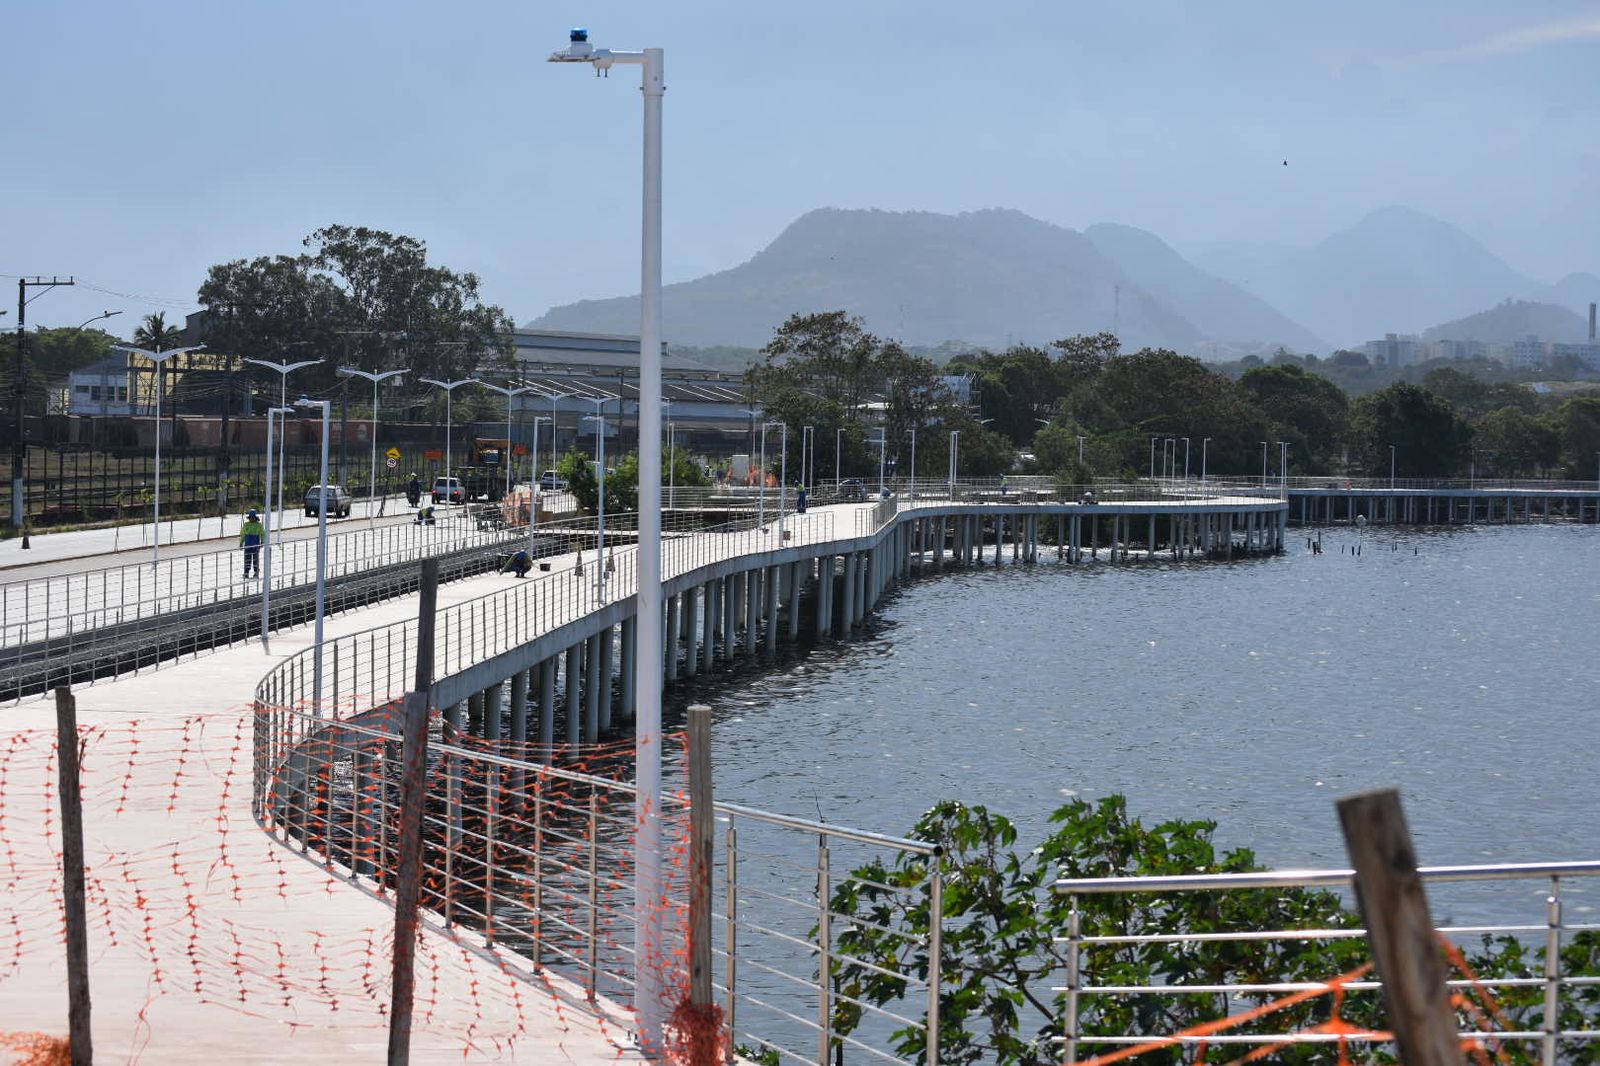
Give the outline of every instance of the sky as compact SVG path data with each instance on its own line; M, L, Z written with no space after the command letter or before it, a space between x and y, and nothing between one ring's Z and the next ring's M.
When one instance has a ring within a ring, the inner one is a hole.
M1334 6L1275 2L826 0L779 4L708 0L436 4L393 0L254 3L85 1L7 5L0 87L8 104L0 179L0 287L25 274L77 275L83 286L46 292L28 306L29 324L72 325L105 309L125 312L107 323L124 336L153 310L181 320L211 263L294 252L313 229L339 221L421 237L435 262L480 276L485 297L525 322L554 304L637 291L641 112L636 67L599 81L586 67L546 64L573 25L587 26L597 47L666 50L664 273L673 282L742 263L806 210L826 206L950 212L1008 206L1070 228L1115 221L1149 229L1183 251L1225 242L1309 246L1379 207L1402 203L1463 227L1526 275L1547 283L1600 263L1600 1L1348 0Z

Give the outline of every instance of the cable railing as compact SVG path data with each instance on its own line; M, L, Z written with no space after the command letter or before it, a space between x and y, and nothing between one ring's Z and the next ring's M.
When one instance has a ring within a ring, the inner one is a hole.
M1367 973L1370 956L1357 916L1345 909L1330 923L1326 906L1304 907L1306 925L1268 928L1256 923L1236 928L1214 921L1201 930L1178 921L1191 900L1207 914L1269 914L1280 920L1297 911L1292 903L1254 908L1247 901L1280 902L1286 890L1351 889L1354 876L1351 870L1288 870L1251 873L1057 880L1053 891L1067 902L1066 924L1054 939L1065 982L1054 988L1060 1007L1060 1060L1072 1064L1133 1046L1202 1048L1223 1043L1262 1055L1300 1045L1357 1046L1379 1053L1390 1041L1376 994L1382 984ZM1462 907L1495 920L1440 925L1441 948L1453 963L1450 980L1462 1042L1489 1049L1523 1048L1525 1052L1505 1061L1537 1061L1545 1065L1591 1055L1600 1038L1600 970L1589 947L1576 953L1583 962L1571 966L1573 944L1593 945L1600 923L1568 920L1566 900L1577 891L1579 915L1590 911L1590 897L1571 884L1600 876L1600 861L1425 867L1418 872L1429 886L1435 914ZM1492 951L1498 964L1492 974L1475 972L1460 950L1474 945ZM1192 1018L1209 1007L1213 1021L1180 1029L1164 1023L1174 1015ZM1469 897L1451 898L1446 886L1481 885ZM1268 973L1242 959L1252 951L1277 970ZM1329 995L1334 1008L1303 1006L1321 993ZM1514 951L1508 938L1525 938Z
M1600 482L1594 479L1580 480L1560 480L1494 477L1448 478L1328 477L1290 477L1288 481L1289 490L1379 492L1391 490L1417 492L1483 492L1525 494L1529 495L1586 493L1600 495Z
M462 737L445 715L433 714L428 741L421 902L437 924L474 930L499 962L529 972L541 968L569 976L589 998L631 1005L639 970L656 967L668 988L680 988L686 941L688 812L684 795L670 792L664 801L663 889L657 907L665 935L660 959L635 957L635 790L631 784L632 754L623 748L589 755L584 769L556 765L572 753L532 743ZM725 803L716 804L711 884L713 983L731 1045L787 1061L830 1066L842 1055L849 1061L938 1062L937 1038L913 1061L896 1053L897 1031L938 1032L942 922L907 940L931 962L925 972L907 972L901 1000L879 1005L850 994L847 967L872 964L841 952L862 921L834 909L841 892L885 891L941 909L943 883L935 845ZM392 709L337 721L289 709L257 713L256 749L279 751L278 761L258 764L257 820L273 836L366 891L390 900L395 886L402 767L397 712ZM914 862L895 886L883 886L854 872L879 859L907 869L906 856ZM485 710L508 719L516 708Z

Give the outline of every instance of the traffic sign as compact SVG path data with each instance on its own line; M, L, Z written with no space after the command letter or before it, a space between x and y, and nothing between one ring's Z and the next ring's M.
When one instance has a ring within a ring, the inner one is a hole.
M392 470L398 467L398 459L393 457L386 458L386 467Z
M391 466L397 464L402 455L401 451L397 448L391 446L385 453L386 457L390 462Z

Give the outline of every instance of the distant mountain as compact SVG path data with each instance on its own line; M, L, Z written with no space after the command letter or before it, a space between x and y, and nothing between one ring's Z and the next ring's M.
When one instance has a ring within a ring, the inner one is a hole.
M1083 231L1099 251L1141 287L1188 320L1212 340L1273 348L1281 344L1297 351L1320 352L1328 348L1324 342L1271 307L1266 302L1235 285L1196 267L1154 234L1126 225L1096 224Z
M1472 237L1446 222L1404 207L1390 207L1373 212L1348 229L1333 235L1314 247L1272 262L1270 257L1229 254L1201 256L1200 262L1244 287L1314 333L1338 345L1349 347L1391 332L1416 332L1431 323L1457 318L1504 299L1534 290L1538 284L1518 273ZM1255 276L1240 277L1241 268Z
M1590 273L1577 272L1569 274L1553 285L1542 286L1526 294L1528 300L1562 306L1587 319L1588 307L1591 302L1600 302L1600 278Z
M1540 302L1507 300L1487 310L1430 328L1423 335L1423 339L1475 340L1490 343L1510 343L1532 335L1546 342L1577 343L1586 338L1587 320L1567 308Z
M752 259L732 269L664 288L663 334L672 344L763 346L789 314L843 309L863 318L870 330L912 345L932 346L951 340L996 347L1015 341L1043 344L1065 336L1118 328L1127 349L1151 344L1184 349L1204 339L1201 330L1122 271L1085 236L1011 210L987 210L956 215L868 210L819 209L801 216ZM535 328L630 333L637 330L638 299L631 296L578 302L552 309L529 325Z

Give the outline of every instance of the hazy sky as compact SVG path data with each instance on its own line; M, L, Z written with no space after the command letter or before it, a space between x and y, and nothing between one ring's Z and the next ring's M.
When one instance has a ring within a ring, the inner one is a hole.
M546 65L571 25L587 25L597 46L667 49L665 269L669 282L738 264L808 208L830 206L956 211L1006 205L1073 228L1109 220L1143 226L1182 248L1222 241L1311 244L1381 205L1404 203L1462 226L1528 275L1547 282L1600 262L1600 3L1556 0L1346 0L1340 4L895 0L782 4L726 0L428 4L399 0L245 3L83 1L7 5L0 86L8 103L0 179L0 286L22 273L70 273L121 296L85 289L52 291L29 306L29 322L69 326L102 309L124 308L120 333L150 310L189 311L207 265L237 257L296 252L304 235L330 221L369 225L423 237L436 261L481 275L487 296L524 321L556 303L636 291L640 110L636 68L598 82L586 68Z

